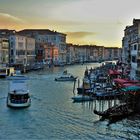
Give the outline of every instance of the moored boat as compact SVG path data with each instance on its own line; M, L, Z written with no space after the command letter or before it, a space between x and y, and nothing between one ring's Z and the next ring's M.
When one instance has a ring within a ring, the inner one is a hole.
M97 100L111 99L115 99L123 96L122 95L119 91L117 91L113 90L109 92L105 91L97 92L94 94Z
M100 116L105 119L115 120L118 119L130 116L131 115L135 112L134 111L128 104L124 104L120 105L117 105L110 108L104 111L100 111L94 110L94 113Z
M88 101L92 101L93 99L93 97L85 95L83 96L84 95L80 95L72 97L74 103L75 102L79 102Z
M0 67L0 78L7 78L5 77L9 76L14 73L14 68L12 67Z

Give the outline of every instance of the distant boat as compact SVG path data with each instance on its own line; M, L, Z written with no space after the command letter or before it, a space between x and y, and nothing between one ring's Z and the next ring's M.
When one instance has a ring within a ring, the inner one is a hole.
M59 77L55 78L55 81L76 81L77 77L76 77L69 73L66 72L68 71L64 71L62 75Z
M28 88L27 87L27 82L26 84L25 80L12 80L14 81L10 81L9 86L9 90L7 98L7 106L9 107L18 108L29 107L31 104L31 100Z
M14 73L14 68L12 67L0 67L0 78L5 78L13 73Z
M35 64L32 69L32 70L36 70L34 71L44 69L44 65L40 64Z

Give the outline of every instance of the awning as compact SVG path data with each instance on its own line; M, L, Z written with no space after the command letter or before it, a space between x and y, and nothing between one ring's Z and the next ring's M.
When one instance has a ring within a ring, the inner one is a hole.
M122 73L116 70L111 70L110 68L109 73L109 75L120 75Z

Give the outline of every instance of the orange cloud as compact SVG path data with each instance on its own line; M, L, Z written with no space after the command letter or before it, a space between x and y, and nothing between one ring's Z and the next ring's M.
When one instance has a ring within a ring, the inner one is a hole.
M19 18L9 14L5 13L0 13L0 20L1 18L0 24L0 28L16 28L14 29L20 28L24 25L25 21Z
M92 36L98 34L94 32L86 32L82 31L80 32L66 32L67 35L72 38L83 38L87 36Z
M67 42L77 44L96 44L95 40L94 42L94 37L99 33L94 32L90 32L81 31L77 32L66 32L67 36ZM92 38L92 42L91 40Z

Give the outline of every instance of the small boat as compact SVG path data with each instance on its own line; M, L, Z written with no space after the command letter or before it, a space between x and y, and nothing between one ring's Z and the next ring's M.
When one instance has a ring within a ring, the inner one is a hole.
M0 78L5 78L13 73L14 73L14 68L12 67L0 67Z
M59 77L55 78L55 81L76 81L77 77L76 77L69 73L66 72L68 71L64 71L62 75Z
M39 70L44 69L44 65L42 64L35 64L32 68L32 70L36 71Z
M92 92L93 89L91 87L91 82L88 77L84 77L82 85L77 88L77 94L81 95L85 94L84 95L90 94L88 93Z
M9 90L7 98L7 106L9 107L18 108L29 107L31 104L31 100L28 88L27 87L27 83L23 80L12 80L11 82L10 80L9 86Z
M134 112L135 111L126 104L121 104L123 105L117 105L110 108L104 111L100 111L94 110L94 113L100 116L105 119L114 120L130 116L130 114L131 116Z
M97 100L111 99L113 99L117 98L122 97L122 94L120 92L116 91L113 91L113 90L109 92L105 91L103 91L99 92L101 91L95 93L95 96Z
M79 102L88 101L92 101L93 99L93 97L85 95L83 96L84 95L80 95L72 97L74 103L75 102Z

